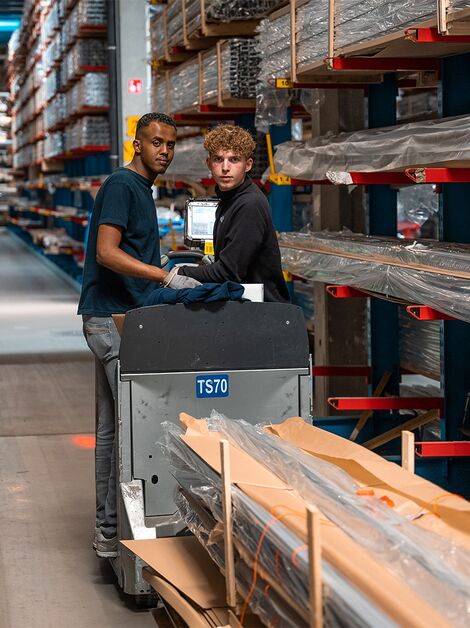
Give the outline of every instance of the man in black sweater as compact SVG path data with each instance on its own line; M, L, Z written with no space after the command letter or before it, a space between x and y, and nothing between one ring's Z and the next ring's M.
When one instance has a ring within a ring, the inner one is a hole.
M252 167L255 143L251 135L239 126L221 125L212 130L206 135L204 146L208 152L207 164L217 185L216 193L220 200L217 210L213 233L215 260L213 264L196 267L182 266L176 272L180 275L190 277L202 283L221 283L229 280L241 283L264 283L264 301L289 302L289 296L282 272L279 248L271 217L270 207L264 194L251 180L248 174Z

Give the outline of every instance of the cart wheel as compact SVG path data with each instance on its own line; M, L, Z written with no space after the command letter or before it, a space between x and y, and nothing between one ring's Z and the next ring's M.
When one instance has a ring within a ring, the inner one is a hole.
M159 598L156 593L151 593L147 594L144 594L132 596L133 603L137 609L149 609L158 607L161 603Z

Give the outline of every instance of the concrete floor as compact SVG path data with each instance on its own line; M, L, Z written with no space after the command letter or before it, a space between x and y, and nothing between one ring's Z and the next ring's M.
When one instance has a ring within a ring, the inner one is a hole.
M94 497L94 458L92 434L94 427L93 362L80 333L80 319L75 313L79 293L7 232L0 234L0 586L0 628L22 628L28 626L43 628L105 628L152 627L156 625L148 611L138 611L119 593L109 562L96 558L92 548Z

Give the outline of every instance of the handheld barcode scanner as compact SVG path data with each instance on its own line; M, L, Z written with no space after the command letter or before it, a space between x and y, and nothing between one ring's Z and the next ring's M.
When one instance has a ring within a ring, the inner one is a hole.
M202 250L206 254L213 254L213 231L215 220L215 216L219 201L215 198L189 198L185 204L185 222L184 241L186 246Z

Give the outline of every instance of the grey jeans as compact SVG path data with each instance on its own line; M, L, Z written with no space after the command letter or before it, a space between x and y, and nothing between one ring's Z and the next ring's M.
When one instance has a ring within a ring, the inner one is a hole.
M95 456L96 514L95 526L105 533L107 537L115 536L117 523L116 504L116 466L115 443L116 419L115 405L117 401L117 367L120 342L120 338L112 317L101 317L83 316L83 331L87 344L95 356L96 443Z

